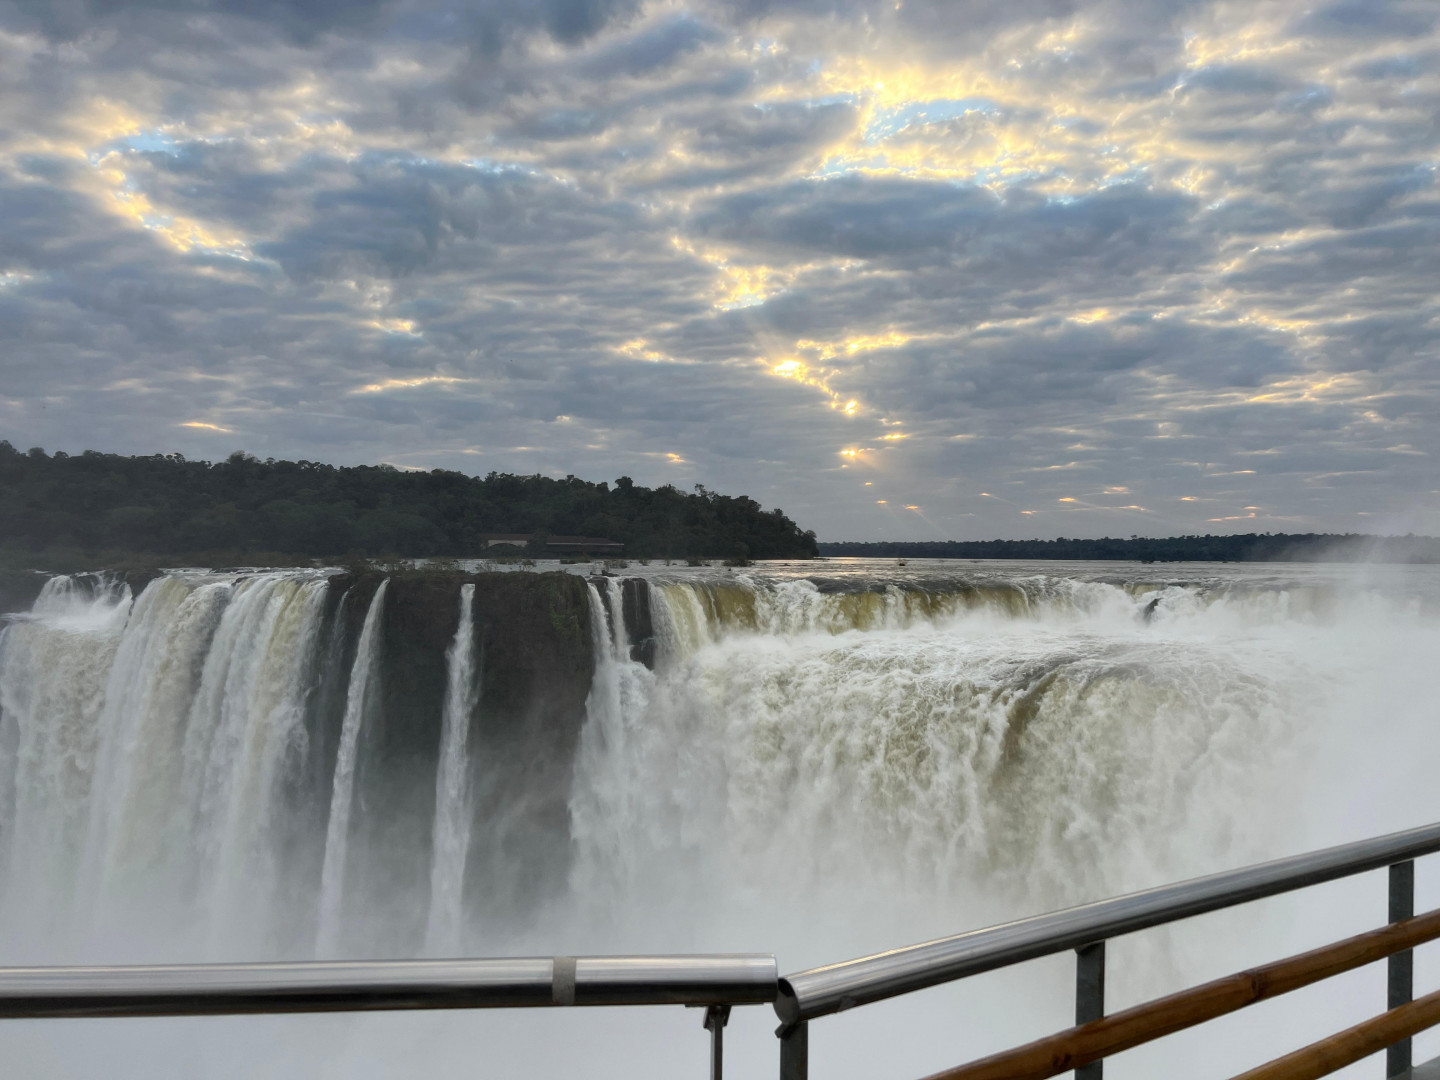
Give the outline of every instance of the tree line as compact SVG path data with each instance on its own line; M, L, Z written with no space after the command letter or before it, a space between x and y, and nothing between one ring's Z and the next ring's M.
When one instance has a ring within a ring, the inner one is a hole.
M820 556L838 557L1067 560L1106 560L1160 562L1212 561L1219 562L1282 561L1362 561L1416 563L1440 562L1440 539L1419 536L1383 537L1361 534L1319 534L1252 533L1229 535L1189 535L1165 538L1129 538L963 541L882 542L830 542L818 544Z
M34 448L25 453L0 440L0 547L22 552L137 553L235 563L261 554L324 559L484 555L485 533L513 533L594 536L620 541L630 557L806 558L816 554L815 533L802 530L779 509L766 511L751 497L721 495L698 485L689 493L670 485L647 489L624 476L610 483L492 472L484 479L448 470L403 471L388 465L341 467L311 461L261 460L240 451L217 463L187 460L181 455L124 456L88 450L76 456Z

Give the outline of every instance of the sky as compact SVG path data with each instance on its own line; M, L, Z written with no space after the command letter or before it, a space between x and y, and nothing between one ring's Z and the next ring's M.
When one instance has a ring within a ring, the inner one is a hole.
M279 2L275 0L0 0L0 436L22 449L262 457L611 479L749 494L830 540L1157 535L1262 531L1440 532L1440 197L1440 5L1430 1L963 0L656 2L617 0Z

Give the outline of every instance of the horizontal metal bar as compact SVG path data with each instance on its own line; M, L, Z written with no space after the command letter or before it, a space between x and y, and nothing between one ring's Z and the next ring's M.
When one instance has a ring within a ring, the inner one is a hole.
M773 1001L778 979L774 956L766 954L525 958L503 959L269 963L145 966L0 968L0 1018L155 1016L574 1005L759 1004Z
M1440 823L1203 877L796 973L781 979L774 1009L786 1025L798 1022L1189 917L1383 867L1440 850Z
M577 959L575 1005L713 1004L756 1004L773 1002L778 985L778 968L773 954L742 954L709 956L583 957Z

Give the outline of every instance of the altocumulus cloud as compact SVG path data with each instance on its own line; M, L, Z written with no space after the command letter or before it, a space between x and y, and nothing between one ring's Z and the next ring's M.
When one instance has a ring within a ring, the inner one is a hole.
M219 456L240 447L265 455L487 472L492 469L705 484L783 506L824 537L1092 535L1191 531L1440 528L1436 281L1440 281L1440 8L1429 2L846 2L571 0L436 3L0 2L0 435L22 446Z

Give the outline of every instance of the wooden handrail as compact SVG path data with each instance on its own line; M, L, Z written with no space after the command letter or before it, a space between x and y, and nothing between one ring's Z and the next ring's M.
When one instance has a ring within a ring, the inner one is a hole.
M1181 991L969 1064L934 1074L926 1080L1044 1080L1172 1033L1376 961L1440 937L1439 909L1308 952ZM1268 1078L1289 1077L1289 1073L1278 1073Z
M1240 1075L1234 1080L1316 1080L1374 1054L1398 1041L1412 1036L1440 1023L1440 990L1429 995L1379 1015L1334 1035Z

